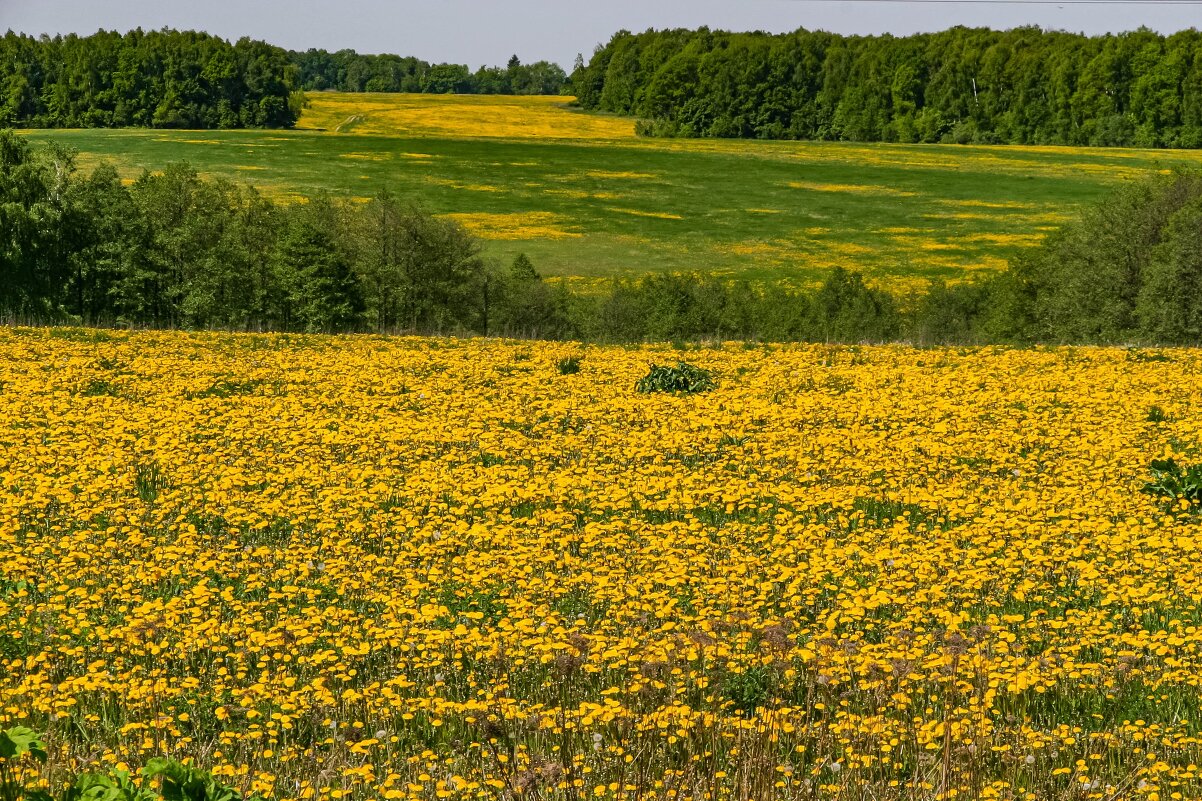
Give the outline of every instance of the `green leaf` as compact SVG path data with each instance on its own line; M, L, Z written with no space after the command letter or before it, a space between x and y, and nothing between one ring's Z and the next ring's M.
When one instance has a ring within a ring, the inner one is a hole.
M149 761L141 773L147 779L162 778L160 793L163 801L242 801L242 796L236 789L222 784L209 773L169 759L157 758Z
M1183 500L1194 502L1202 501L1202 465L1192 465L1184 470L1172 459L1156 460L1150 463L1149 467L1155 480L1140 488L1143 493L1161 497L1174 501Z
M40 762L46 762L47 754L44 744L35 732L23 726L15 726L5 730L0 730L0 758L12 761L28 754Z

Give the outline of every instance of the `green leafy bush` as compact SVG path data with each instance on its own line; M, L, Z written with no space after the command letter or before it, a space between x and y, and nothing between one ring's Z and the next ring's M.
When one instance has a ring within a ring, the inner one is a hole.
M265 382L261 379L252 379L244 381L236 381L223 378L218 380L206 389L196 393L190 393L184 396L188 399L218 398L222 399L242 395L252 395Z
M135 486L137 494L142 501L148 504L154 503L161 491L167 488L166 477L156 461L147 462L139 461L134 464L135 478Z
M717 388L717 383L710 371L680 361L676 366L651 365L648 374L637 382L636 389L639 393L663 392L693 394L707 391Z
M143 777L147 780L161 778L160 796L164 801L242 801L243 797L236 789L223 784L208 772L168 759L157 758L150 760L142 771Z
M159 797L151 787L139 784L126 770L113 770L110 774L90 773L80 775L73 784L63 790L57 799L50 793L40 791L28 795L28 801L159 801Z
M576 356L570 356L557 361L556 366L558 372L562 375L569 375L579 373L581 368L581 359Z
M1194 504L1202 499L1202 465L1192 465L1184 469L1172 459L1155 460L1149 465L1154 480L1143 487L1142 492L1172 501L1187 501Z
M27 757L43 763L47 760L47 754L44 744L36 733L29 729L21 726L15 726L5 730L0 730L0 801L17 801L27 796L26 790L18 779L19 772L18 763Z
M0 730L0 801L243 801L243 796L237 789L223 784L210 773L174 760L162 758L151 759L142 770L139 782L128 771L114 770L108 773L83 773L67 786L47 791L26 786L20 779L20 763L27 758L44 763L48 757L45 745L35 732L23 726L15 726Z

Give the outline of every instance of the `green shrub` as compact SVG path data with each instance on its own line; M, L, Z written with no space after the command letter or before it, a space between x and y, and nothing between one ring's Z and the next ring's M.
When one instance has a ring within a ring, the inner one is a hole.
M48 755L44 743L34 731L21 725L0 730L0 801L243 801L243 795L234 788L223 784L208 772L165 758L151 759L141 771L139 782L126 771L116 769L108 773L85 773L78 776L68 785L48 791L27 787L19 778L19 764L26 758L45 763Z
M742 673L731 673L726 676L721 685L722 694L732 707L747 716L754 716L758 710L767 705L776 691L774 676L769 668L756 665Z
M1142 492L1171 501L1187 501L1194 504L1202 499L1202 465L1192 465L1184 469L1172 459L1154 460L1150 465L1154 480L1143 487Z
M149 462L137 461L134 466L135 487L137 494L142 501L148 504L154 503L162 490L166 489L167 485L166 477L157 462Z
M149 780L156 778L161 778L160 796L164 801L242 801L243 797L236 789L222 783L208 772L172 760L159 758L150 760L142 772L144 779Z
M639 393L663 392L693 394L707 391L717 388L717 383L710 371L680 361L675 367L651 364L648 374L637 382L636 389Z
M5 730L0 730L0 801L17 801L27 796L27 791L17 778L20 772L18 764L26 756L39 762L46 762L47 753L43 743L35 732L22 726L15 726Z
M556 368L560 375L570 375L579 373L581 368L581 359L575 355L558 360L556 364Z
M237 396L254 394L256 390L264 384L263 379L251 379L243 381L236 381L223 378L216 381L206 389L196 393L188 393L185 397L190 400L194 399L217 398L223 399Z

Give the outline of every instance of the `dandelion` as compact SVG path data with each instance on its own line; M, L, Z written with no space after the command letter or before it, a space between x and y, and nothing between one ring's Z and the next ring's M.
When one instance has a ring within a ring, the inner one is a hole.
M1170 448L1184 460L1201 440L1202 362L1193 351L1163 351L1165 360L1136 360L1124 349L927 349L798 345L765 349L716 344L689 356L724 378L711 394L646 396L630 390L650 361L670 361L666 347L602 348L573 382L549 381L539 368L580 351L574 344L407 338L107 332L99 343L49 329L0 329L0 549L0 715L40 720L63 772L86 772L96 759L137 769L164 751L284 798L550 796L602 795L664 797L757 795L764 775L785 796L867 787L887 801L916 797L1057 797L1061 793L1191 792L1202 750L1187 714L1202 663L1196 601L1202 594L1193 505L1169 506L1142 492L1149 462ZM88 381L98 357L131 365L128 396L98 401L63 390ZM171 466L172 490L147 506L129 469L131 450ZM280 393L190 400L220 379L280 381ZM1181 411L1164 430L1145 424L1152 404ZM401 376L412 394L381 394Z

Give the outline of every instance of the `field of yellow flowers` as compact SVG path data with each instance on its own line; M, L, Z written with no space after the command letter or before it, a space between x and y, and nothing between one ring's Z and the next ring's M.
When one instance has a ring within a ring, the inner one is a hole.
M682 351L492 341L2 329L0 349L0 725L22 722L48 734L47 781L85 767L138 766L156 754L192 759L243 788L277 798L867 798L1199 798L1202 565L1198 518L1141 493L1149 461L1169 453L1193 463L1201 441L1202 361L1196 351L1042 350L720 346ZM692 397L634 392L649 364L682 360L714 370L719 388ZM562 375L557 363L574 355L581 371Z
M374 136L419 136L465 138L490 137L553 140L635 140L634 119L568 110L573 97L557 96L437 95L420 94L316 92L307 96L305 110L297 125L297 129Z

